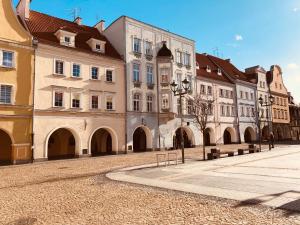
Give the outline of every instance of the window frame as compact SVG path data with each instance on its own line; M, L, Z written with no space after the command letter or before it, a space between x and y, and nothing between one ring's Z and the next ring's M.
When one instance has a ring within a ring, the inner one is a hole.
M0 97L2 94L2 86L9 87L10 87L10 94L9 98L10 102L5 102L7 101L0 102L0 104L5 105L13 105L14 103L14 99L13 101L14 95L13 96L14 86L10 84L1 83L0 86ZM5 101L7 97L6 93L5 92ZM1 100L1 96L0 98Z

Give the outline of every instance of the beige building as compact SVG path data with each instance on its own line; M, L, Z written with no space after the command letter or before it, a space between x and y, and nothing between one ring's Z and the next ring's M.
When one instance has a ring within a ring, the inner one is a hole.
M288 99L288 92L283 82L282 72L281 68L277 65L273 65L270 70L267 74L268 83L269 85L270 93L274 98L274 103L272 107L272 126L273 124L272 130L274 134L275 140L279 141L291 139L290 128L289 129L290 117Z
M34 118L33 127L35 140L34 147L34 160L70 158L84 156L96 156L108 154L117 154L125 151L125 115L124 64L120 56L111 44L102 34L102 21L94 27L82 25L81 17L72 22L29 10L30 0L21 0L22 4L19 4L18 13L35 39L36 46L35 67L35 75Z
M13 164L29 162L32 158L32 153L31 149L32 143L32 111L33 97L32 92L33 88L33 56L34 50L32 47L32 36L23 27L18 20L12 5L11 0L1 0L0 3L0 85L0 164Z

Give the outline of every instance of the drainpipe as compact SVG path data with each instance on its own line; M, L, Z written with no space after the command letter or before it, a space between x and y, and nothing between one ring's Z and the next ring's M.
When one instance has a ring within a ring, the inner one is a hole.
M35 111L35 86L36 68L36 54L37 42L35 43L36 40L33 40L33 50L34 55L33 68L33 81L32 86L33 84L32 91L33 103L32 120L32 138L31 136L32 141L31 145L32 153L31 161L33 164L34 160L34 154L35 148L34 135L34 121L35 115L34 117Z

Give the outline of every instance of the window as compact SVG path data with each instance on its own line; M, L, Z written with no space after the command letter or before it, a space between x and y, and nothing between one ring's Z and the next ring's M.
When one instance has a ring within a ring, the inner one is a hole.
M134 37L133 51L137 53L141 53L141 39L135 38Z
M182 64L182 52L178 51L176 51L176 61L178 64Z
M146 41L145 44L145 54L149 56L152 56L152 43L148 41Z
M100 44L96 44L95 48L96 48L97 51L101 51L101 45Z
M153 96L149 95L147 97L147 112L152 112L153 110Z
M169 109L169 98L168 94L163 94L162 97L162 109L166 109L164 110Z
M94 109L98 109L99 107L99 96L95 95L94 94L91 98L91 108Z
M95 67L92 67L91 70L91 78L94 80L98 80L99 76L99 68Z
M228 116L229 118L230 114L230 106L227 106L226 109L226 116Z
M212 88L213 87L209 86L207 88L207 93L208 95L212 95Z
M209 73L211 73L211 70L210 66L207 66L206 71Z
M55 63L55 74L62 75L64 75L64 62L60 60L56 60Z
M181 113L181 109L180 98L177 98L177 114L180 115Z
M188 100L187 103L187 112L190 116L193 112L192 113L193 106L193 101L192 100Z
M106 70L106 81L109 82L113 82L113 71L111 70Z
M72 99L72 108L80 108L80 94L73 94Z
M287 120L288 119L288 115L286 111L285 112L285 119Z
M217 71L218 75L222 75L222 72L220 68L219 67Z
M243 99L244 98L243 91L240 91L240 98Z
M66 44L70 44L71 40L71 38L67 36L64 37L64 41Z
M242 107L241 105L241 116L245 116L244 109L243 105Z
M54 107L63 107L63 92L55 92L54 103Z
M265 110L263 109L261 109L261 118L265 118L264 117Z
M265 88L265 82L263 82L263 88Z
M221 112L221 116L225 116L225 109L223 105L220 106L221 110L220 109Z
M81 69L80 65L78 64L73 64L73 68L72 75L74 77L78 77L76 78L80 77Z
M184 65L189 66L190 66L190 54L186 53L184 53L183 57L184 55L184 63L183 61Z
M107 96L106 99L106 110L113 110L113 97L111 96Z
M263 87L262 82L261 80L260 82L260 87L262 88Z
M152 83L153 85L153 66L151 65L147 65L147 84L151 85Z
M225 97L228 98L229 98L229 90L225 90Z
M250 110L248 106L246 109L247 117L250 117Z
M191 75L187 75L187 79L189 82L189 91L191 91L192 93L193 89L193 83L192 76Z
M278 87L276 81L275 83L275 87L277 90Z
M253 117L255 117L255 108L253 107L251 108L252 116Z
M233 91L230 91L230 98L233 99Z
M280 91L282 88L282 84L280 84Z
M223 97L224 96L224 92L223 89L220 89L220 93L219 91L220 95L220 97Z
M0 104L11 104L12 102L12 86L8 85L0 85Z
M141 98L140 94L136 94L138 93L134 94L133 99L133 110L136 111L140 111L141 107L140 104Z
M135 82L139 82L140 80L140 65L136 63L134 63L133 66L133 81Z
M208 106L208 115L212 115L213 113L213 106L214 105L210 104Z
M231 109L231 116L233 116L234 117L236 113L235 112L235 107L232 106Z
M250 94L251 100L254 100L254 94L252 93Z
M169 68L161 68L161 82L164 83L169 83Z
M14 65L14 54L13 52L3 51L2 54L2 66L12 68Z
M245 97L247 101L249 98L249 93L247 92L245 92Z
M202 85L200 87L200 94L201 94L205 95L206 89L205 91L205 87L206 86Z
M273 110L274 118L277 119L277 110L275 109Z

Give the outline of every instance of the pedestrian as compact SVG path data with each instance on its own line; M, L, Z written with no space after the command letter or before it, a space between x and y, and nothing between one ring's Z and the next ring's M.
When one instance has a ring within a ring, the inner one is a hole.
M270 136L270 140L272 148L274 148L274 135L271 131Z

